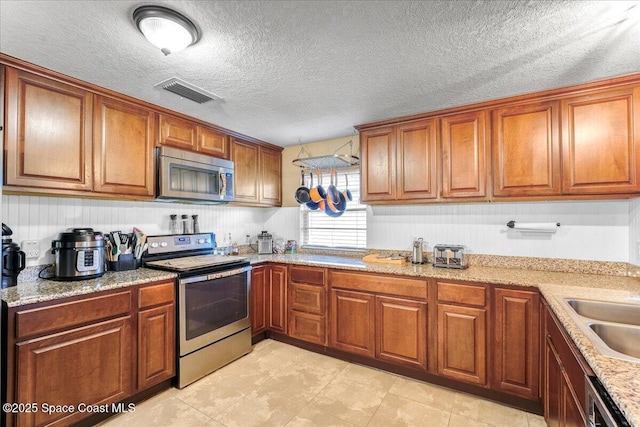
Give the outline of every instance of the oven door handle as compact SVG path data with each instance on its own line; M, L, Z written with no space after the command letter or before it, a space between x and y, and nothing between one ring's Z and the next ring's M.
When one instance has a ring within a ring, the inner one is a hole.
M201 282L223 278L244 273L249 271L253 268L251 266L247 266L241 268L213 273L209 274L192 277L185 278L179 280L179 285L183 285L193 283Z

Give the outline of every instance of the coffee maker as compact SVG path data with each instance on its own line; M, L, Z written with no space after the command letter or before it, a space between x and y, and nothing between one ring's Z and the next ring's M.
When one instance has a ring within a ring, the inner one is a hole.
M25 268L26 262L26 257L24 252L20 250L20 246L11 240L12 231L8 226L3 223L2 226L2 278L1 287L4 288L15 286L17 285L17 278L20 272Z

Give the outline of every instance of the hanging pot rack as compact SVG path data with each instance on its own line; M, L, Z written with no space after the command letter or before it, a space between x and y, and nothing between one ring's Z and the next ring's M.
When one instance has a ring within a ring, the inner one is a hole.
M318 170L327 170L352 167L360 165L360 158L352 154L353 141L351 140L335 150L333 154L321 156L310 156L309 153L303 146L298 154L297 158L292 161L293 165L303 168ZM337 152L348 145L350 148L350 154L341 154Z

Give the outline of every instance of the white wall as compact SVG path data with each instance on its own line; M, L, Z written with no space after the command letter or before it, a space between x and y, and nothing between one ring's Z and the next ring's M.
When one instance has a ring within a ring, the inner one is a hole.
M369 207L367 247L372 248L385 248L403 250L410 250L413 237L423 237L431 250L434 244L465 244L470 253L515 256L566 258L572 259L629 262L629 200L617 201L580 201L426 205L382 206ZM526 222L560 222L561 226L556 233L551 235L527 234L508 229L505 224L511 220Z
M39 259L28 260L27 265L40 265L53 262L54 258L50 253L51 241L57 238L58 234L68 228L75 227L91 227L98 231L107 232L117 230L130 232L134 225L149 235L169 233L169 214L199 214L200 229L204 232L213 231L217 235L218 244L222 244L222 234L230 232L234 240L241 244L245 244L245 235L249 234L253 243L257 234L265 228L265 221L275 226L278 222L271 218L276 209L236 207L229 205L203 205L149 202L115 201L69 198L3 195L1 209L3 222L12 227L14 241L21 245L23 240L39 240L41 255ZM297 237L284 235L284 239L293 239ZM298 232L295 224L295 236Z
M629 215L630 219L629 226L629 261L630 263L640 267L640 198L629 200Z
M640 240L640 198L630 200L541 202L380 206L368 207L368 229L367 248L410 250L412 237L424 237L430 251L435 243L466 244L470 253L515 256L546 257L623 262L630 262L640 266L637 244ZM246 208L227 205L198 205L151 202L137 202L3 195L1 209L3 222L12 227L15 241L20 244L24 240L40 240L41 256L38 260L28 260L28 266L54 262L48 249L58 233L70 227L86 226L105 232L116 230L129 231L135 225L148 234L163 234L168 232L169 214L198 214L202 231L212 231L218 235L220 244L222 233L232 232L232 238L242 245L246 234L251 234L252 243L260 230L267 230L277 238L299 240L299 207L269 208ZM555 235L529 235L507 230L505 223L510 220L525 222L560 222L561 226Z

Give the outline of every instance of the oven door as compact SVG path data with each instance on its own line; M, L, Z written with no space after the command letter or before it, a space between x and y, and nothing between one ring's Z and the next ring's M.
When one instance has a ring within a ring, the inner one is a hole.
M251 266L193 277L178 279L179 356L183 356L245 329L250 327L249 309L250 274Z

